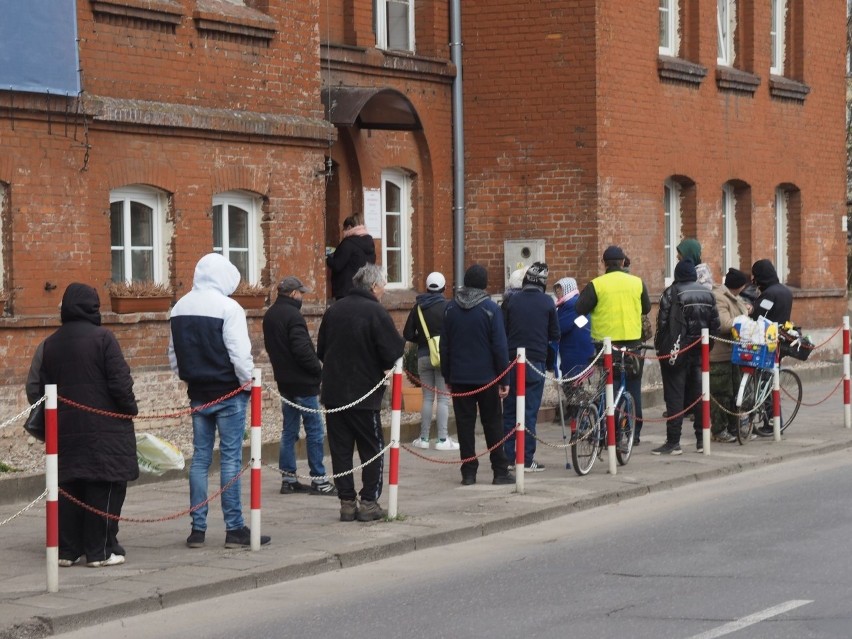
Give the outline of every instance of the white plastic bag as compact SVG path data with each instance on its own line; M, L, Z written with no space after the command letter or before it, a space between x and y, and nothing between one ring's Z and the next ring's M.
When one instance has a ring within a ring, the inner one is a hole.
M149 433L136 433L137 458L140 471L162 476L167 470L182 470L185 465L185 460L180 450L174 445Z

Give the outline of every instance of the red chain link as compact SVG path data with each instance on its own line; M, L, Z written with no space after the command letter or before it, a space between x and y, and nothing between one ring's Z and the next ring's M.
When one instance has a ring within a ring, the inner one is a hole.
M441 390L423 383L420 379L407 370L405 372L411 382L422 387L442 395L446 395L452 397L466 397L474 395L491 387L507 375L512 368L517 364L518 358L516 357L502 373L496 378L485 386L474 390L461 393L453 393L450 391Z
M459 465L473 461L495 450L515 435L515 430L513 429L500 441L490 448L488 448L480 454L464 459L450 461L435 459L419 453L411 449L406 445L400 444L400 447L418 458L428 461L432 463L448 465Z

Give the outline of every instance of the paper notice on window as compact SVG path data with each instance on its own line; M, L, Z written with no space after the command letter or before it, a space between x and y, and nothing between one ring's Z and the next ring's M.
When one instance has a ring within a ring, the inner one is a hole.
M364 188L364 223L369 234L375 239L380 239L382 235L381 189L368 189Z

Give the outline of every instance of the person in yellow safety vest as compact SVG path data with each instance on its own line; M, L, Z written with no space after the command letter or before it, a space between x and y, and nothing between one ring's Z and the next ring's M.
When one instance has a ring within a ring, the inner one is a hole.
M605 269L605 273L589 282L580 294L575 307L576 312L580 315L591 315L591 332L593 340L601 340L605 337L610 337L614 346L636 346L642 343L642 316L650 312L651 304L646 285L641 278L624 271L625 254L621 247L613 245L606 248L602 257ZM626 389L635 399L636 420L634 445L639 445L642 422L641 381L644 360L640 358L640 373L635 379L627 378Z

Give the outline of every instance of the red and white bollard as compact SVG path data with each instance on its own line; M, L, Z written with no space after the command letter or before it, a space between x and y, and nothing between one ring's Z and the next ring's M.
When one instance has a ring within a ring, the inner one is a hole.
M710 355L709 328L703 328L701 334L701 358L702 400L702 435L703 451L704 455L710 455L711 438L710 395Z
M843 321L843 325L842 338L843 342L842 346L843 358L843 390L844 412L844 424L846 428L852 428L852 404L850 404L850 321L849 316L844 316Z
M403 361L400 357L395 364L392 379L391 410L391 426L390 435L391 439L388 488L389 499L388 504L388 519L395 519L398 515L398 491L399 469L399 444L401 428L402 388L402 381Z
M615 451L616 440L615 435L615 414L613 380L614 380L613 371L612 346L610 337L604 337L604 365L607 377L605 394L606 410L607 445L608 467L609 473L613 475L617 474L617 461Z
M46 401L45 406L45 453L47 498L46 505L46 553L47 591L53 593L59 591L58 568L59 552L58 548L59 540L58 475L58 430L57 407L57 387L54 383L45 386Z
M515 450L516 493L524 494L525 460L525 399L526 377L526 356L524 347L519 347L517 351L518 361L516 365L516 417Z
M262 439L261 427L262 423L261 398L261 369L255 367L253 374L251 393L251 426L250 433L251 467L251 483L250 500L251 504L250 517L250 547L252 551L260 550L261 526L261 473Z
M772 393L773 403L773 429L774 441L781 442L781 417L780 394L780 343L776 348L773 371L773 389Z

